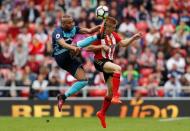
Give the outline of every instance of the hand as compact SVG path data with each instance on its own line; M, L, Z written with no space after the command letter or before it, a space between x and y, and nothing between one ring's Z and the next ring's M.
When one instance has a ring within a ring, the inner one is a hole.
M102 49L106 52L108 52L110 48L106 45L102 45Z
M102 27L102 25L97 25L98 31L99 29L99 32Z
M79 47L73 46L71 50L70 49L70 53L73 57L74 56L80 55L78 54L82 51L81 50Z
M133 34L133 38L134 40L138 40L138 39L142 38L142 33L140 32L138 33L134 35Z

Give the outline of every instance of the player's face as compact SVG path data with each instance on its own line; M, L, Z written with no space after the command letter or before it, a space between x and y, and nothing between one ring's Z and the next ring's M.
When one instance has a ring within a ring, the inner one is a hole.
M62 26L64 30L68 30L69 31L73 28L74 24L74 22L72 18L66 18L68 19L64 19L62 22Z
M111 34L114 30L115 32L116 26L116 25L108 23L106 23L105 32L107 35Z

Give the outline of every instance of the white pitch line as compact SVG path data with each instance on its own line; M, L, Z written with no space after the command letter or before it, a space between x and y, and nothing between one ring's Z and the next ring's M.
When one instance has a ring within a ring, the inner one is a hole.
M169 118L161 119L158 121L164 122L171 121L175 121L187 119L190 119L190 117L179 117L175 118Z

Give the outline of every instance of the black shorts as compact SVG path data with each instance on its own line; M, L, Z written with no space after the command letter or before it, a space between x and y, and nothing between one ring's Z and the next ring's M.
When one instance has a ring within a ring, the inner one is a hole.
M94 65L97 70L101 72L103 72L105 82L107 82L108 78L111 76L112 78L112 73L108 73L104 72L103 67L106 62L114 62L112 60L106 59L102 59L100 60L94 60Z
M78 68L80 67L82 68L81 64L82 66L82 64L77 58L70 55L69 51L67 51L58 55L54 55L54 57L58 65L58 66L72 74L74 76Z

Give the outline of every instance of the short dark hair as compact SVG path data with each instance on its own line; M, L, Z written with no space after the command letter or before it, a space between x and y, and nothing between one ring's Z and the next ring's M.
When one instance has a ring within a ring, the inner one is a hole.
M62 22L66 19L72 19L72 17L70 15L66 14L62 16L61 21Z

